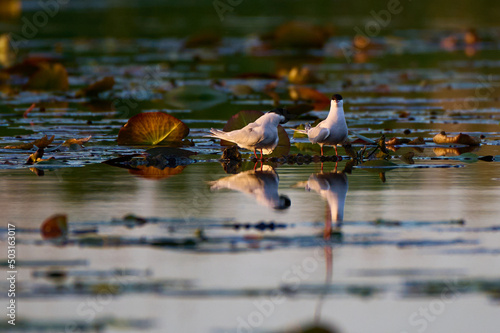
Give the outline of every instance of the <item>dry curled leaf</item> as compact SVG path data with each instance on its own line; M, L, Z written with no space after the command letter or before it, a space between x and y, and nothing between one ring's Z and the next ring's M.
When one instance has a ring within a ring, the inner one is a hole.
M435 136L433 139L434 143L439 144L461 144L475 146L479 145L481 143L481 139L478 137L473 137L467 134L463 134L461 133L453 137L448 137L444 131Z
M81 146L83 146L83 144L88 142L91 138L93 136L87 136L89 137L78 139L69 139L64 142L63 145L64 146L70 147L70 146L75 144Z
M386 140L386 145L392 146L393 145L400 145L409 143L410 141L409 139L401 138L402 139L394 137L387 141Z
M53 141L55 136L53 135L49 140L46 134L45 136L40 139L33 141L33 145L39 148L47 148Z
M417 138L409 142L408 144L413 145L423 145L425 144L425 140L421 137L417 137Z
M55 136L53 135L49 140L46 134L45 136L40 139L34 140L33 142L16 145L5 146L4 149L16 149L29 150L36 146L38 148L47 148L53 141Z
M32 165L37 162L41 160L44 154L44 148L39 148L37 151L29 156L25 164L28 165Z
M57 214L48 218L42 223L41 228L41 234L44 239L52 239L61 237L66 235L68 230L67 215L63 214Z

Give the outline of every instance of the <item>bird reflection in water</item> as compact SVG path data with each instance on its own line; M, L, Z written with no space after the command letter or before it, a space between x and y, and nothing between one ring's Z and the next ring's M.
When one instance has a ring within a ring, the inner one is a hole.
M301 187L304 186L307 191L314 191L319 194L322 198L326 200L327 205L323 235L324 244L323 246L325 262L325 289L332 282L333 276L333 255L332 246L330 241L332 236L339 233L332 230L332 223L335 223L337 228L340 228L342 222L344 217L344 209L348 187L347 175L343 172L337 172L335 168L335 171L328 173L314 173L310 175L308 181L300 183ZM321 311L325 295L321 294L315 312L315 322L320 323Z
M225 177L215 181L209 182L211 190L216 190L227 189L237 191L248 194L254 197L259 204L275 209L282 210L290 207L291 203L290 199L287 196L278 194L279 177L274 168L268 165L261 165L261 168L241 172L237 174Z

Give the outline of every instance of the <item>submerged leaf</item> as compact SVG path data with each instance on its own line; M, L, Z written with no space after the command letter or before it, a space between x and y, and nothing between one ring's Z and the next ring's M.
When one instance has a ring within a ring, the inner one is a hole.
M75 97L96 97L102 92L112 89L115 83L115 81L113 77L104 77L104 78L98 81L93 83L86 87L76 92Z
M235 130L240 129L252 122L256 121L260 117L265 113L258 111L240 111L229 119L223 129L223 130L227 132ZM290 141L288 135L283 127L280 124L278 127L278 133L279 141L277 146L274 150L272 154L268 155L271 157L277 157L289 154L290 148ZM221 141L221 145L226 146L231 146L236 144L222 140Z
M63 214L58 214L48 218L42 223L41 228L41 234L44 239L52 239L61 237L66 235L68 230L67 219L67 215Z
M184 165L180 165L174 168L168 168L160 169L153 166L138 166L134 169L129 169L129 173L133 175L152 180L157 180L167 178L174 175L179 174L183 171L186 166Z
M171 142L178 142L188 135L190 129L183 122L171 115L161 112L150 112L146 113L141 113L132 117L120 130L118 136L118 144L123 145L139 145L143 144L148 145L155 145L162 142L166 143Z
M434 137L433 140L436 144L458 144L471 145L475 146L480 144L482 140L478 137L473 137L467 134L463 134L461 133L457 135L454 137L448 137L445 132L441 132Z
M68 76L67 72L65 68L62 64L57 63L53 64L47 63L41 63L38 70L31 76L25 88L31 90L55 90L64 91L68 89L69 85L68 80Z

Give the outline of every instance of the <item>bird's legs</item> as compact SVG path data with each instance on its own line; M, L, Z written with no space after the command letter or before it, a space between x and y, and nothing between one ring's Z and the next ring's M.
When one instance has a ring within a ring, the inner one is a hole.
M260 151L261 157L260 159L262 162L263 158L263 151L261 147Z
M321 156L323 156L324 155L323 150L323 145L320 145L321 149Z
M338 157L337 145L334 145L336 156Z
M254 154L256 159L258 159L257 153L255 147L254 149Z

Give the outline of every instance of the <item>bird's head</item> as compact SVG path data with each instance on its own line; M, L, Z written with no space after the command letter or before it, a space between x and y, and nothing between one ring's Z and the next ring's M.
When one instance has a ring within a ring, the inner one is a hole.
M341 95L340 94L336 94L332 96L331 101L332 105L342 106L343 104L343 99Z
M291 205L291 201L288 196L284 195L280 195L278 205L274 207L274 209L281 210L289 208Z
M290 114L286 108L275 108L271 110L270 109L269 113L273 113L277 114L281 116L280 120L280 124L283 124L287 122L291 119L291 115Z

